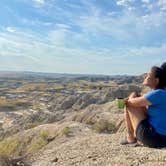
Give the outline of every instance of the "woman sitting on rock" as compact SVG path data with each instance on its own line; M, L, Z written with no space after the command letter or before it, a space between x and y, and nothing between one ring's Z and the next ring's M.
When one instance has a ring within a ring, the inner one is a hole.
M125 118L126 124L128 131L126 140L123 140L121 143L122 145L136 143L134 142L140 141L143 145L151 147L166 147L166 89L165 91L166 83L166 63L164 63L161 67L153 66L150 71L146 74L144 78L143 85L150 87L153 90L148 93L142 96L141 96L134 92L125 100Z

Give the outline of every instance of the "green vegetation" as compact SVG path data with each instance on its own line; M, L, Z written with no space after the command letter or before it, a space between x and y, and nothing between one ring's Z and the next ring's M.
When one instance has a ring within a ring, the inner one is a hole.
M30 153L30 154L37 151L43 147L48 143L49 132L45 130L43 130L33 138L26 136L28 137L18 138L19 139L13 138L8 138L2 141L0 141L0 155L5 156L10 156L14 154L23 153Z
M101 120L97 122L92 125L92 129L96 131L98 133L113 133L115 131L116 127L117 126L113 123L106 120Z
M29 151L32 152L36 151L40 149L48 143L48 142L41 137L40 137L30 146Z
M48 90L59 90L64 89L64 86L63 85L59 83L58 85L58 83L54 83L50 85L49 86L48 82L45 82L41 83L31 83L24 85L20 86L22 87L17 88L17 92L44 92Z
M67 127L63 128L61 132L62 132L62 135L69 136L69 135L71 132L71 131L70 127Z
M29 146L27 150L28 153L32 153L37 151L43 147L47 144L48 144L48 140L49 132L45 130L44 130L40 132L39 136L36 137Z
M35 84L30 84L24 85L18 88L17 87L17 91L44 91L45 88L46 90L47 86L46 84L37 84L33 83Z
M31 104L28 99L9 99L11 100L8 99L0 98L0 108L3 109L18 109L20 107L24 107L25 108L31 106Z
M53 89L57 90L64 89L64 86L60 84L55 84L51 85L49 89Z
M14 153L18 147L19 145L19 141L16 139L7 139L0 142L0 155L8 156Z
M47 140L48 136L49 136L49 132L46 130L44 130L40 132L40 136L43 140Z

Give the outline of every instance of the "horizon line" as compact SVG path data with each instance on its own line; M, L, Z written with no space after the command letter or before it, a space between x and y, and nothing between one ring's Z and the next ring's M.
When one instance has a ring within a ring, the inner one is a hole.
M59 72L58 73L54 72L50 72L42 71L37 71L23 70L0 70L0 74L2 72L15 73L13 72L24 73L34 73L49 74L59 74L60 76L60 74L64 75L62 74L67 75L88 75L93 76L91 75L96 76L139 76L143 74L144 73L140 74L101 74L95 73L97 74L87 73L73 73L61 72L63 73Z

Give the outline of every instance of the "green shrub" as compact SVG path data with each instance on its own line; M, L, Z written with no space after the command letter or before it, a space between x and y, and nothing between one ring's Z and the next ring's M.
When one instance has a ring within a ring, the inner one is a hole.
M101 120L99 121L93 124L95 125L92 126L93 130L94 130L99 133L113 133L114 132L116 128L115 124L111 123L113 122L109 122L106 120Z
M46 130L44 130L40 132L40 136L43 140L47 140L47 139L49 136L49 132Z
M8 156L14 153L16 150L19 144L19 141L16 139L7 139L0 142L0 155L4 155Z
M62 135L66 135L67 136L71 133L71 129L68 127L66 127L62 129Z
M45 130L44 130L40 132L39 136L35 138L28 148L27 151L29 153L31 153L35 152L43 147L47 144L48 144L48 140L47 139L49 135L49 132Z
M42 130L38 135L32 138L33 137L24 137L20 139L13 138L9 138L2 141L0 141L0 155L5 156L10 156L14 154L30 154L35 152L39 150L47 144L49 143L49 132L46 130Z
M34 141L30 146L27 151L29 152L27 153L31 153L35 152L40 149L48 143L48 142L40 137Z

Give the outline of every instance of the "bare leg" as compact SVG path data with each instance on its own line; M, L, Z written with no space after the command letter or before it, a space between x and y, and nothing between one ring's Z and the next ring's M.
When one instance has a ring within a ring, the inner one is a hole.
M146 118L146 108L142 107L139 108L135 107L128 107L127 109L129 116L129 117L131 121L132 126L134 130L135 133L137 127L140 122L141 121Z
M127 129L127 141L130 143L134 141L134 131L132 123L129 116L129 113L126 107L124 109L124 115Z
M140 121L146 118L146 108L144 107L139 107L141 108L135 107L125 107L124 110L125 115L125 119L127 130L127 141L130 143L134 141L135 135L135 131ZM128 97L130 98L134 98L139 96L138 94L134 92L135 93L130 93L132 94Z

